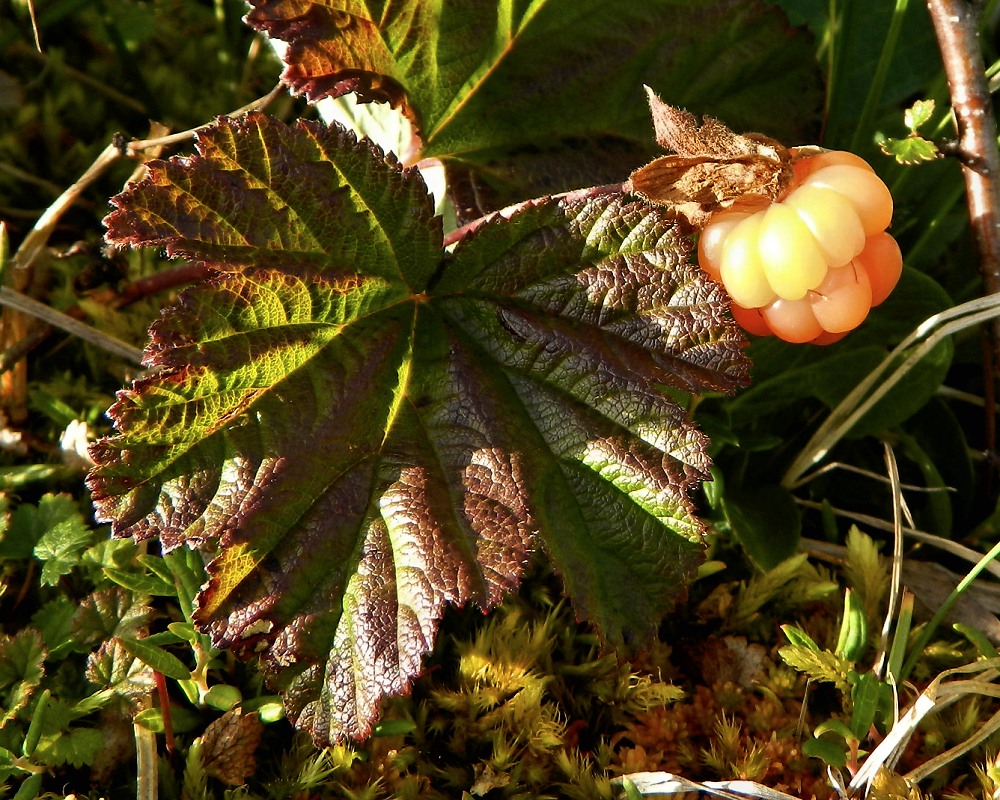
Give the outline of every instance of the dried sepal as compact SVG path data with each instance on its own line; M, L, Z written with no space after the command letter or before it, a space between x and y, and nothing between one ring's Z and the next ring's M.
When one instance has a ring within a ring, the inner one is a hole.
M631 174L629 184L632 192L653 203L671 208L677 216L696 228L702 228L712 214L733 204L739 199L748 195L771 199L778 198L791 179L791 154L780 143L758 134L737 134L718 120L707 117L699 124L697 118L685 111L666 104L646 86L657 143L673 154L660 157Z

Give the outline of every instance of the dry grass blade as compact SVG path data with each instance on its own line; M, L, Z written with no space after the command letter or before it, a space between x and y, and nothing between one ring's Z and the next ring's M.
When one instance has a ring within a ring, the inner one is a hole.
M937 713L965 697L975 695L1000 697L1000 686L993 682L1000 676L1000 659L990 659L941 672L914 701L877 747L868 756L848 786L849 792L859 792L866 789L882 767L892 769L905 748L911 736L925 717L932 713ZM921 779L931 772L926 766L918 770ZM969 740L975 740L971 746L975 745L984 726ZM963 677L977 673L977 677L972 680ZM985 726L995 725L992 718ZM935 763L934 769L941 767L943 763Z
M793 489L801 485L803 475L826 456L829 452L871 408L941 341L954 333L1000 317L1000 295L988 295L959 305L928 318L911 334L905 339L837 405L803 448L782 479L782 486Z
M627 778L641 794L681 794L702 792L713 796L738 800L745 798L760 798L760 800L798 800L793 796L749 780L708 781L700 782L690 780L672 773L662 772L639 772L617 778L615 783L620 784Z

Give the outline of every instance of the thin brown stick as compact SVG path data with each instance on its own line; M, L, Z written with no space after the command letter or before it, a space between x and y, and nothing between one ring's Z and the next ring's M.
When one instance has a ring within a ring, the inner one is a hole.
M997 148L997 129L979 36L985 4L982 0L927 0L947 79L958 132L957 156L961 159L973 238L979 257L979 268L983 278L983 288L989 294L1000 292L1000 152ZM997 378L1000 374L1000 318L996 318L984 333L989 345L984 364L984 382L987 397L994 398ZM984 428L988 451L996 448L996 420L992 411L987 411ZM986 478L992 490L992 473Z
M928 5L941 51L958 129L958 154L963 164L973 233L979 253L986 289L990 293L1000 292L1000 151L997 147L997 129L980 45L979 32L984 3L976 0L928 0Z
M943 60L958 131L957 155L962 162L973 236L979 257L985 292L991 294L1000 293L1000 151L997 146L997 127L991 100L979 36L985 4L982 0L926 0ZM995 319L989 330L991 355L986 359L988 393L992 391L994 382L1000 374L1000 319ZM987 419L986 429L991 438L995 429L994 419Z

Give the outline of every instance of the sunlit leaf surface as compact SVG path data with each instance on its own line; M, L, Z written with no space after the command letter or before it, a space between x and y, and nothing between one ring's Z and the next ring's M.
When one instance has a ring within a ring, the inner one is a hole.
M669 103L724 120L735 130L758 130L792 144L810 141L818 128L821 96L811 37L790 27L780 10L744 0L648 0L620 3L603 0L446 0L434 3L393 0L252 0L247 23L284 44L285 83L312 100L356 91L365 100L389 102L403 110L420 131L422 156L438 158L453 166L474 165L477 175L499 191L503 201L613 181L651 157L649 116L642 87L646 83Z
M218 644L260 657L295 723L323 743L369 734L384 695L406 691L431 646L445 605L471 602L486 610L517 585L530 551L539 546L562 577L580 617L595 623L612 645L646 641L685 584L699 557L702 528L686 492L708 469L704 438L669 397L671 389L731 391L747 379L742 339L726 317L722 291L686 261L690 245L663 210L615 192L588 192L537 201L506 217L495 216L447 252L421 177L342 129L301 122L293 128L253 113L203 132L196 156L151 163L149 177L115 199L107 237L118 244L157 245L213 268L213 278L190 290L154 324L145 357L151 372L122 392L110 412L119 433L93 447L97 466L89 478L99 515L120 536L159 537L165 549L196 545L210 554L209 581L198 598L197 619Z

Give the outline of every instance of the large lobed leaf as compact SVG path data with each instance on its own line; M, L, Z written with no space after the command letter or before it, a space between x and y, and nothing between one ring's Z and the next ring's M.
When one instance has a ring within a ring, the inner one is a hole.
M159 537L165 549L194 545L210 552L209 581L198 597L197 619L217 643L247 655L258 652L292 719L322 743L368 735L384 695L405 691L433 642L444 605L472 602L487 610L517 585L530 551L540 545L563 580L580 617L596 624L612 645L645 641L681 590L699 557L701 528L686 491L708 471L703 437L669 398L670 388L732 390L747 379L742 339L726 316L722 291L686 261L689 246L664 211L619 193L593 193L538 201L489 221L447 253L420 175L342 129L301 122L293 128L253 113L202 132L196 156L151 163L149 177L115 198L107 238L119 244L164 246L169 253L209 264L214 277L189 291L154 324L145 357L150 373L122 392L110 412L119 433L93 446L96 467L89 478L99 516L120 536Z
M747 0L646 0L619 4L602 0L443 0L422 3L405 0L252 0L247 22L271 38L286 43L284 82L312 100L356 91L365 100L386 101L400 107L419 128L423 154L451 164L471 165L493 185L529 183L534 194L608 182L649 160L649 118L641 87L645 82L674 104L722 119L740 130L759 130L788 142L804 141L818 123L822 97L810 37L791 29L781 11ZM507 199L533 195L507 185Z

